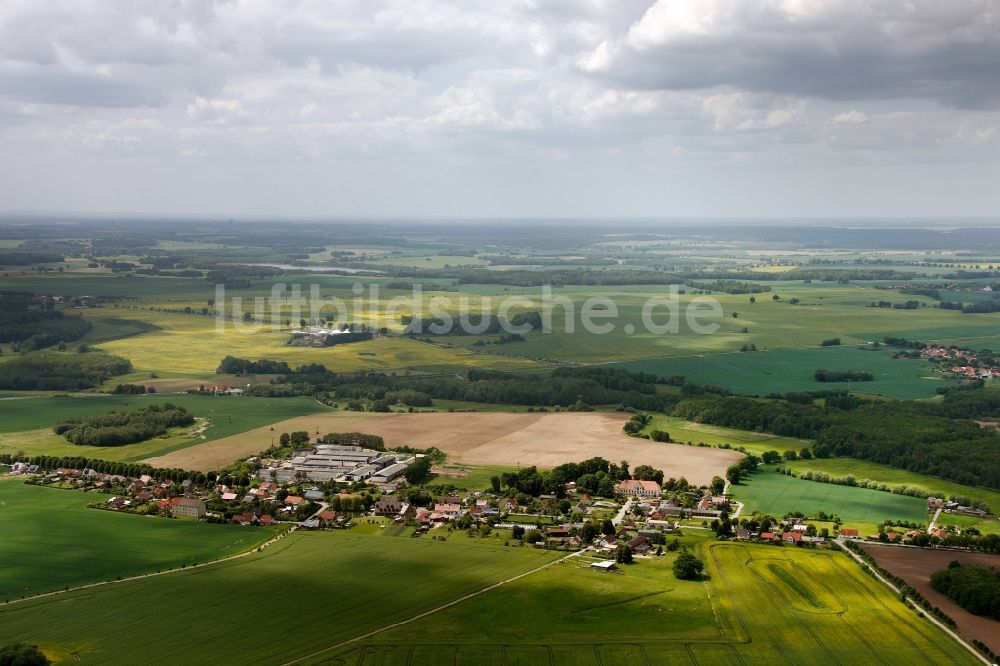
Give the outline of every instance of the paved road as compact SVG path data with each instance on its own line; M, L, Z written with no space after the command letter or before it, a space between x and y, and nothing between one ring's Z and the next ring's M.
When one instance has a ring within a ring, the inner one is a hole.
M633 498L629 498L618 513L612 520L615 527L620 525L631 508L633 502Z

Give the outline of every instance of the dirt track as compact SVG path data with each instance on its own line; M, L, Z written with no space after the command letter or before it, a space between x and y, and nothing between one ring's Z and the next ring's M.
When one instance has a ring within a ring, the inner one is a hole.
M408 445L420 448L435 446L448 454L450 462L518 466L535 465L548 467L598 456L614 461L627 460L631 465L648 464L663 470L667 477L685 477L696 484L708 483L714 475L722 476L729 465L742 457L739 453L718 449L665 444L625 436L621 429L627 415L616 413L490 413L363 414L339 412L298 417L237 435L198 445L145 461L158 466L203 470L217 469L239 458L252 455L268 447L272 439L282 432L305 430L311 433L358 431L382 436L388 445Z
M946 568L951 561L956 560L964 564L975 564L987 566L1000 566L1000 557L984 553L921 549L870 545L865 548L884 569L902 578L912 587L954 619L960 632L967 637L980 640L996 652L1000 651L1000 622L967 612L945 596L935 591L930 583L930 574Z

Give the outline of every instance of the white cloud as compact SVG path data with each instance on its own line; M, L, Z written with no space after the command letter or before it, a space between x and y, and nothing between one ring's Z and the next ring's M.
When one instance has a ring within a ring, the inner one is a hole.
M927 173L974 163L977 177L999 176L995 110L1000 98L1000 40L990 2L919 0L582 0L576 3L402 0L332 3L325 0L246 0L220 3L180 0L175 3L11 0L0 4L0 199L9 207L52 207L50 181L83 179L65 191L88 191L87 205L106 192L105 207L116 210L115 192L97 182L108 174L141 189L163 170L196 188L219 173L261 170L217 191L219 207L251 205L253 197L238 188L260 181L314 212L399 210L412 213L458 212L446 202L463 182L470 214L502 214L515 208L592 213L603 196L605 214L621 210L654 214L721 205L719 197L696 198L716 178L732 178L735 197L744 177L772 169L794 175L848 165L877 165L887 182L903 165L922 164ZM290 169L291 163L353 184L335 198L302 192L312 173ZM660 197L653 174L696 178L706 181L675 197ZM140 201L167 209L185 200L182 193L150 189ZM990 187L976 205L993 211Z

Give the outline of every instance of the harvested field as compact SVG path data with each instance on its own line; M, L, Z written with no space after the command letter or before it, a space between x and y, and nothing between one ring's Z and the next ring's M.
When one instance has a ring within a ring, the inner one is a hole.
M968 638L980 640L996 652L1000 652L1000 622L970 613L933 589L930 583L930 577L934 572L947 568L950 562L956 560L964 564L974 564L993 567L1000 566L1000 556L971 552L906 548L865 544L865 550L886 570L902 578L911 586L957 622L959 631Z
M727 467L742 457L739 453L727 450L659 443L625 436L621 429L627 415L619 413L459 413L381 414L338 412L298 417L244 433L184 449L147 461L158 466L205 470L214 469L267 448L273 438L282 432L300 430L316 433L358 431L382 436L388 445L407 445L420 448L437 447L448 454L450 462L470 464L551 467L564 463L599 456L615 462L626 459L631 465L648 464L663 470L666 477L685 477L692 482L705 485L716 475L723 475Z

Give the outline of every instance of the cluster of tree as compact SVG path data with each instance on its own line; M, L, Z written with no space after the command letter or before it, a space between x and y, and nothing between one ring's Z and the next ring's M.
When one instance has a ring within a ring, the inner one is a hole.
M230 355L224 358L216 370L216 374L286 374L291 373L291 369L287 363L283 361L264 360L254 361L238 358Z
M167 403L163 405L152 405L129 412L114 411L98 416L72 417L59 422L53 428L55 433L78 445L109 446L120 446L147 440L167 432L170 428L194 424L194 417L184 408Z
M633 478L663 482L663 472L648 465L639 465L631 472L627 461L622 461L617 465L599 457L595 457L578 463L566 463L548 471L540 470L534 467L524 468L515 472L506 472L491 480L495 491L499 492L503 489L511 490L535 497L544 494L553 494L560 498L565 495L565 484L575 481L577 491L605 497L613 497L616 491L615 486L620 481Z
M834 346L838 346L842 343L840 338L831 338L821 341L820 345L824 347Z
M323 345L328 347L337 345L370 340L375 336L372 330L359 330L357 331L346 331L339 333L326 336L323 341Z
M991 313L1000 312L1000 299L994 297L993 299L981 301L974 303L965 305L960 309L964 313Z
M769 286L735 280L724 280L720 279L707 283L699 283L691 285L703 289L735 295L744 294L753 294L769 292L773 289Z
M705 391L677 377L663 378L645 373L633 373L619 369L597 368L558 368L549 376L470 370L466 379L449 377L393 376L382 373L352 374L336 374L319 364L310 364L281 375L270 385L258 384L250 391L257 396L263 390L268 395L323 395L339 400L383 401L387 411L392 397L406 390L425 395L429 399L443 399L494 404L512 404L538 406L615 405L644 411L664 411L678 400L678 395L657 394L657 385L664 384L682 385L682 394ZM227 357L219 369L225 371L240 371L246 368L255 368L259 373L270 361L254 362Z
M498 334L505 332L512 328L534 331L542 328L541 314L537 311L525 311L513 315L508 319L495 316L490 313L468 315L467 320L459 321L452 317L429 317L417 319L405 314L400 320L405 326L404 335L424 334L443 335Z
M868 371L844 370L835 370L817 369L814 373L814 378L820 382L868 381L874 381L874 374Z
M1000 621L1000 568L979 566L974 564L962 564L954 560L945 569L931 573L931 586L966 610L977 615L982 615Z
M651 421L651 416L644 413L637 413L630 417L623 426L623 430L627 435L634 436L638 435L644 427L646 427ZM669 441L669 434L667 434L667 439L663 440L661 439L656 441ZM655 431L659 433L663 431Z
M817 457L844 456L866 459L915 472L934 475L964 484L1000 488L1000 434L982 428L973 421L955 420L953 413L957 412L965 418L978 418L996 414L993 398L980 391L964 391L947 395L942 401L935 403L912 401L872 402L866 401L848 410L826 405L797 404L782 400L764 401L750 398L705 396L684 398L671 412L674 416L709 424L814 440L813 454Z
M739 462L729 467L726 472L726 479L732 484L739 484L741 480L756 471L758 466L763 461L758 456L750 454L741 459Z
M701 580L704 569L704 562L696 555L687 548L683 548L677 557L673 565L673 573L677 579L686 580Z
M23 643L15 643L0 647L0 666L45 666L52 663L37 646Z
M127 384L117 384L112 391L112 394L117 394L138 395L157 392L154 386L145 387L146 385L125 383Z
M32 294L25 292L0 292L0 342L10 342L19 351L32 351L65 342L77 340L91 330L93 324L79 316L66 316L63 312L54 309L54 301L49 300L32 308Z
M120 357L104 354L82 354L68 355L43 353L38 355L33 355L15 358L0 364L0 389L15 390L70 390L92 388L115 376L131 372L132 366L129 360Z
M59 254L28 252L0 252L0 266L26 266L35 264L50 263L60 263L64 262L64 256Z
M381 436L357 432L332 432L324 435L317 440L321 444L348 446L358 446L378 451L386 451L384 440Z
M418 485L424 483L430 478L432 467L432 459L428 456L424 456L416 459L413 463L408 466L404 473L407 482L412 485Z
M522 342L527 341L525 337L519 333L504 333L493 340L488 342L481 340L476 341L472 346L480 347L492 344L493 345L502 345L517 342Z

